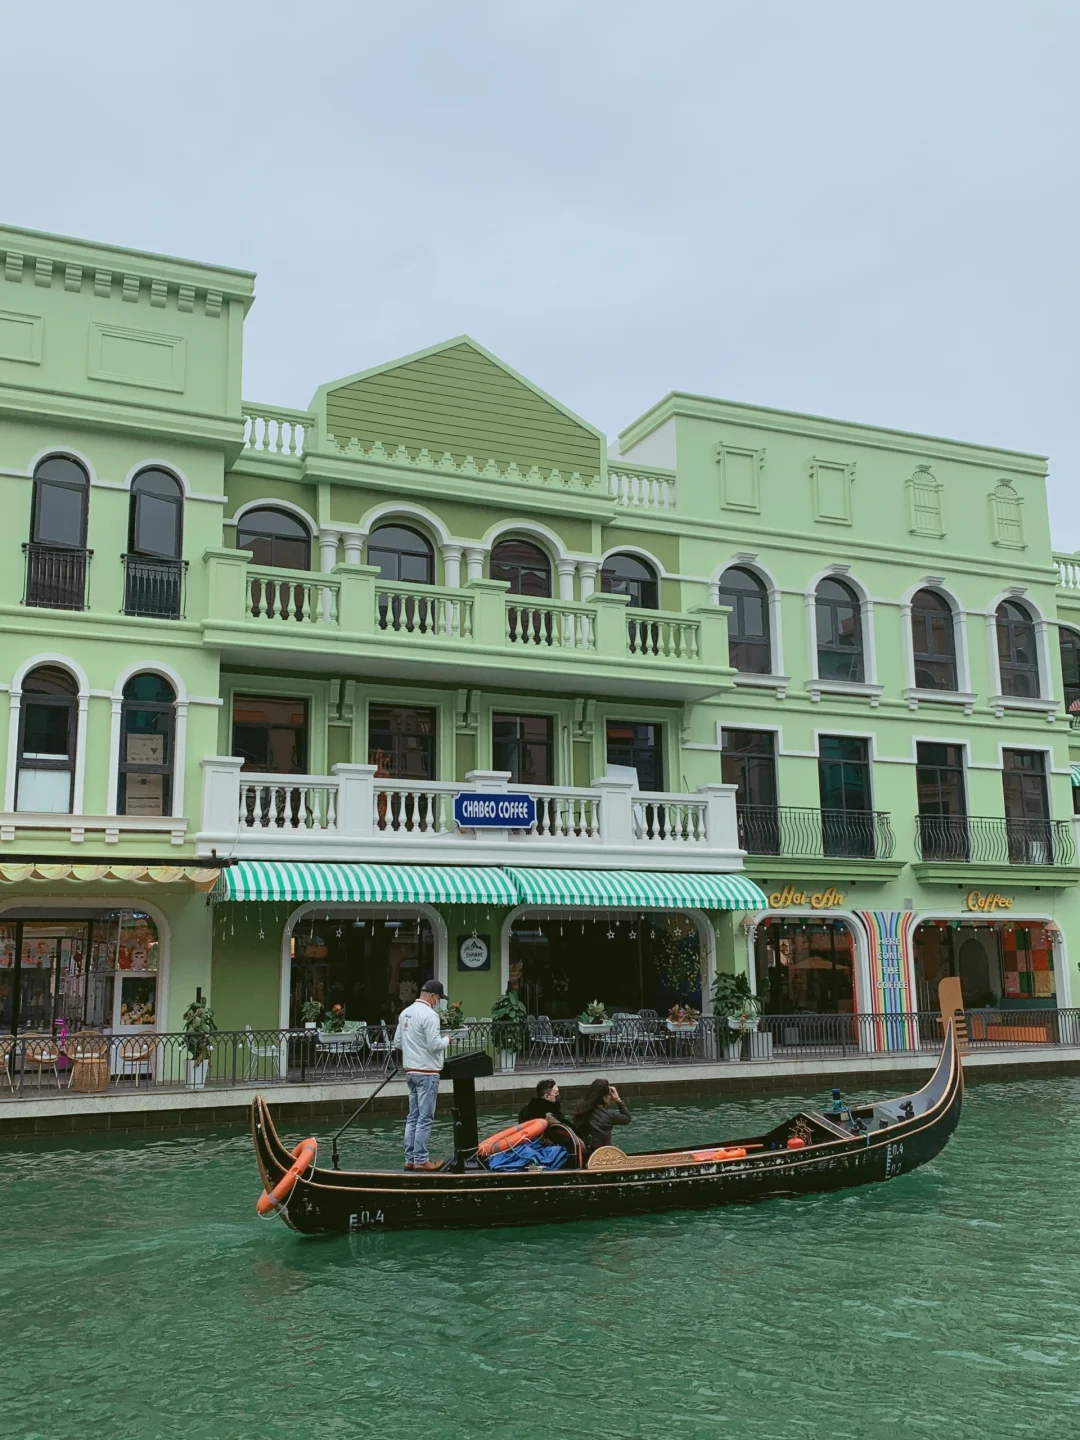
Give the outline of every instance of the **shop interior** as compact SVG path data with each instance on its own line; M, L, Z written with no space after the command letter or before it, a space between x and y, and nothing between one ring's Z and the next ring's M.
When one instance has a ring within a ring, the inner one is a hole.
M944 976L959 976L966 1009L998 1008L1002 1009L1051 1008L1056 1007L1056 985L1052 937L1047 925L1039 922L981 921L962 919L926 921L917 927L914 937L914 956L918 1009L925 1011L937 1009L937 985Z
M578 1016L591 1001L601 1000L608 1012L650 1009L663 1016L677 1003L701 1009L702 997L700 936L690 917L674 913L591 912L586 914L568 912L561 915L524 914L515 920L510 936L510 988L515 989L531 1014L566 1020Z
M764 1014L823 1013L854 1014L856 1006L854 975L855 949L852 933L843 921L806 917L781 919L767 918L757 926L755 942L756 991Z
M301 1024L301 1008L307 999L317 999L328 1011L340 1003L347 1021L370 1025L395 1023L399 1012L415 999L425 981L434 977L435 943L431 925L424 916L378 916L358 915L305 916L296 922L291 939L290 1025Z

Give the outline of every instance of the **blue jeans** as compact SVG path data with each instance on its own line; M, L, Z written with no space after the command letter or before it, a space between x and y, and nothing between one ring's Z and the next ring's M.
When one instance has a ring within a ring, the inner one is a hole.
M405 1158L408 1163L421 1164L429 1160L428 1147L436 1105L439 1086L439 1075L435 1073L425 1073L409 1072L406 1077L409 1096L409 1109L404 1142Z

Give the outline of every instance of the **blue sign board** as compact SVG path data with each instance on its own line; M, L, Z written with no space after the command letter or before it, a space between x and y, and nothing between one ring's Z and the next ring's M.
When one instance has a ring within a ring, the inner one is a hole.
M480 828L525 829L532 827L536 821L536 803L534 798L526 794L501 793L461 792L454 797L454 819L460 828Z

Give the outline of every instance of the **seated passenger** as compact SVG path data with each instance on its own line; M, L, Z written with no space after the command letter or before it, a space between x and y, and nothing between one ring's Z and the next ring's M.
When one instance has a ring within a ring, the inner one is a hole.
M521 1124L536 1119L553 1119L566 1125L560 1102L560 1092L557 1083L550 1078L537 1083L535 1095L519 1110L518 1119Z
M631 1124L632 1118L625 1104L619 1096L617 1090L604 1079L596 1079L591 1084L576 1108L571 1122L574 1129L585 1144L587 1157L602 1146L611 1144L613 1127Z

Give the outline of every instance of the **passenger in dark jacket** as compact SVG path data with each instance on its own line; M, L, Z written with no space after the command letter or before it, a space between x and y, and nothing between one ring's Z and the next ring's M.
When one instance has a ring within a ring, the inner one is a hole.
M545 1079L536 1085L536 1094L520 1109L518 1118L520 1123L535 1119L545 1119L551 1117L565 1125L566 1121L561 1108L559 1087L553 1079Z
M571 1122L574 1129L585 1144L587 1154L592 1154L596 1149L612 1143L612 1132L614 1127L632 1124L632 1118L625 1104L619 1096L617 1090L604 1079L598 1079L593 1081L576 1108Z

